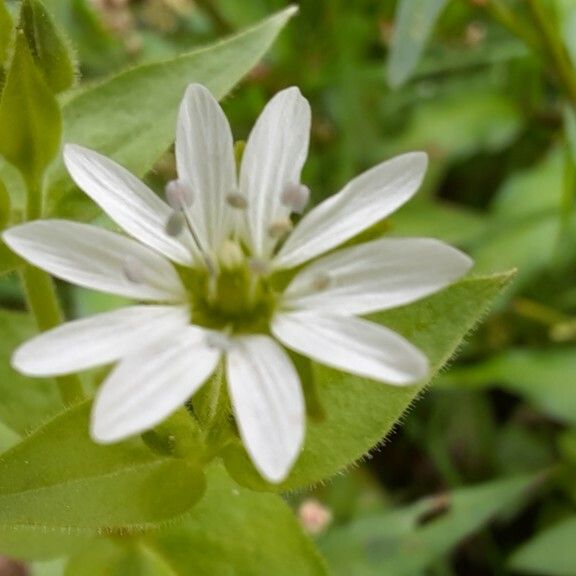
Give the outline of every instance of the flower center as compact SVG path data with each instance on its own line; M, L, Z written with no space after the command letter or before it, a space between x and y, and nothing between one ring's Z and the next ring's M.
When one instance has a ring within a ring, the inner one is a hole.
M205 268L180 268L180 275L187 289L190 307L191 323L213 329L241 333L267 332L276 302L276 297L262 268L249 262L237 244L228 244L220 254L218 272L210 271Z

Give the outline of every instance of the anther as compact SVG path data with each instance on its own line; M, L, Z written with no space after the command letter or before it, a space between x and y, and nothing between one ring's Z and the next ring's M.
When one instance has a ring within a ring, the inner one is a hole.
M175 237L181 234L183 230L186 225L186 219L183 213L179 211L175 211L170 214L165 224L165 231L168 236Z
M193 201L193 194L188 184L180 179L175 179L168 182L165 188L165 194L168 204L175 210L181 210L192 205Z
M300 184L288 184L285 188L281 196L281 203L290 208L294 213L301 214L304 210L309 201L310 195L310 190L307 186Z
M318 291L322 291L328 288L332 283L332 278L326 273L318 273L314 278L312 282L313 288Z
M287 234L292 230L293 226L292 222L288 219L283 219L272 223L268 228L268 235L275 239L279 239L283 237Z
M260 276L267 275L270 271L270 267L268 263L263 260L256 258L251 258L249 262L249 267L250 271L256 275Z
M248 202L244 195L234 192L227 195L226 198L227 203L233 208L240 210L244 210L248 207Z
M128 255L123 259L122 266L122 272L126 278L128 280L133 283L141 283L144 279L144 270L142 264L140 260L134 256Z

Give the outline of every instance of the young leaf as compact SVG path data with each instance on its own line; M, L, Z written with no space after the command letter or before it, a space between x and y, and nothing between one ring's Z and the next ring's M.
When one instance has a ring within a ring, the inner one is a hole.
M394 87L398 87L406 82L416 67L437 20L448 0L400 0L396 13L394 25L394 30L388 63L387 75L389 84Z
M383 439L400 419L405 411L422 391L424 385L403 387L390 386L347 374L319 365L313 365L320 398L326 417L321 423L308 420L305 447L288 479L278 486L267 485L256 472L239 444L230 447L225 454L225 463L233 477L239 482L259 489L278 490L293 489L309 485L331 476L354 462ZM405 336L426 354L432 366L430 379L445 365L469 330L478 322L488 307L512 279L512 273L465 279L441 292L417 303L375 315L373 319Z
M535 476L502 480L466 488L424 499L404 508L368 518L356 520L349 524L330 531L320 542L320 547L325 553L335 576L353 574L403 576L426 573L431 564L455 547L465 538L487 523L496 515L524 501L535 482Z
M76 72L70 48L66 40L57 29L51 16L40 0L23 0L20 15L20 25L27 39L31 52L49 87L56 93L64 91L72 86L75 80Z
M257 25L224 41L161 63L149 64L124 72L101 84L82 92L64 105L64 141L81 144L111 157L139 176L143 176L174 140L176 118L179 103L188 84L196 81L208 87L218 99L224 97L233 87L261 58L296 10L291 7ZM61 162L49 179L49 212L54 215L84 218L94 214L94 206L72 183Z
M534 538L519 548L510 559L509 567L518 572L540 576L573 576L576 563L576 549L574 545L576 538L576 516L572 516L559 523L538 533Z
M101 534L127 534L144 531L183 514L200 499L204 491L204 481L201 469L190 460L159 456L151 451L139 440L104 446L95 444L88 436L89 403L83 403L63 413L30 435L0 458L0 552L17 556L40 557L77 545L79 538ZM52 534L54 538L43 541L46 533Z
M219 466L212 466L207 473L207 490L205 496L186 516L183 522L149 534L132 542L117 542L103 541L92 543L81 553L72 559L67 569L66 576L94 576L105 574L112 576L138 575L179 576L207 576L231 574L242 576L257 574L280 576L323 576L327 574L324 564L311 542L303 533L290 509L277 495L250 492L236 485Z
M45 169L55 156L59 149L61 132L61 119L60 110L54 96L36 67L23 32L17 32L15 51L7 76L0 103L0 126L3 134L0 140L0 155L20 170L25 180L37 184L41 181Z

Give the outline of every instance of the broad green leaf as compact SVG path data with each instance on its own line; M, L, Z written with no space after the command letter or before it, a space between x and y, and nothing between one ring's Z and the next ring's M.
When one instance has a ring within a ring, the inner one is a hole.
M127 71L79 94L64 105L64 141L81 144L111 157L139 176L143 176L173 142L178 107L187 85L196 82L206 85L218 99L224 97L233 87L262 57L296 9L291 7L259 24L224 41L161 63L149 64ZM50 179L49 194L49 211L52 215L82 217L94 214L94 205L74 187L63 166L60 162Z
M524 501L536 479L532 476L493 482L427 498L407 507L379 515L358 520L332 530L319 543L326 556L335 576L378 576L384 574L388 576L410 576L423 573L435 561L441 558L465 538L478 530L500 512L506 511Z
M230 446L225 455L225 462L232 475L237 481L256 488L274 490L287 490L309 485L331 476L359 459L385 437L407 409L422 391L424 386L394 387L350 375L315 364L313 368L319 395L326 417L322 422L308 421L305 445L301 455L288 479L279 486L267 485L254 470L240 445ZM512 274L502 274L494 276L465 279L441 292L417 303L376 315L373 319L403 335L425 352L432 366L431 377L447 362L470 329L479 321L489 306L511 280Z
M75 81L76 72L70 48L62 34L58 31L50 14L40 0L23 0L20 15L20 25L26 37L32 54L48 85L54 92L59 93L71 87Z
M40 72L36 67L24 34L20 31L17 35L14 55L7 76L0 104L0 126L3 134L0 140L0 155L20 170L25 180L29 182L39 183L46 168L54 158L60 146L61 124L60 110L53 94L45 82Z
M324 564L310 541L302 532L292 512L279 496L268 494L254 493L235 484L219 466L212 466L207 474L207 488L205 496L180 523L130 542L108 541L91 543L84 552L72 559L66 572L67 576L98 576L105 574L112 576L142 576L146 575L171 576L251 576L255 574L282 576L326 576Z
M0 420L0 453L5 451L14 445L20 440L20 436L16 432L10 428Z
M153 528L183 514L201 498L204 490L204 479L200 468L191 460L158 456L138 440L106 446L96 445L88 435L89 404L83 403L61 414L30 435L0 458L0 552L39 559L75 546L84 538L102 534L131 534Z
M475 365L460 367L442 376L441 382L445 384L483 388L496 386L505 388L526 398L546 414L576 426L576 357L575 350L571 347L557 347L543 350L511 349Z
M387 76L389 84L394 87L398 87L407 81L416 67L423 52L437 20L448 0L399 0L394 25L394 32L387 65Z
M576 564L576 516L572 516L557 524L539 533L532 539L518 549L510 559L509 566L513 570L523 574L531 574L539 576L574 576Z
M32 378L25 377L11 368L10 359L16 347L37 333L37 329L35 323L30 315L19 312L12 312L5 310L0 310L0 390L0 421L19 434L24 435L58 413L62 408L57 386L53 380Z
M5 62L7 58L12 37L13 26L12 19L5 4L4 0L0 0L0 69ZM2 84L2 72L0 72L0 91Z
M0 276L9 272L15 269L18 265L18 259L12 251L6 246L4 242L0 238Z

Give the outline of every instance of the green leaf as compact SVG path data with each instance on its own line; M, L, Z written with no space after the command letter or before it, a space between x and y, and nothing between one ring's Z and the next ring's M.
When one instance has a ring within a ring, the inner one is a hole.
M20 25L27 39L30 49L39 69L43 72L47 84L56 93L64 91L73 85L76 77L76 70L71 53L71 49L66 40L58 30L51 16L40 0L23 0L21 7L20 20Z
M47 379L35 379L24 376L11 368L10 361L12 354L18 345L37 334L37 329L35 323L30 315L19 312L12 312L5 310L0 310L0 380L0 421L19 434L24 435L58 413L62 408L57 386L53 380Z
M458 387L465 386L481 388L496 386L507 389L528 399L544 413L570 424L576 425L576 388L573 384L576 380L576 356L572 347L556 347L542 350L518 349L510 349L483 362L471 366L459 367L442 376L441 383L454 385Z
M416 67L425 48L437 20L448 0L400 0L397 8L394 26L394 32L388 60L387 76L389 84L394 87L398 87L407 81Z
M255 493L237 486L219 466L212 466L207 473L207 490L203 499L187 515L182 523L151 533L131 542L103 541L92 543L81 553L72 559L66 572L67 576L98 576L105 574L112 576L142 576L146 575L171 576L222 576L230 574L237 576L250 576L257 574L280 576L319 576L327 575L323 563L312 543L302 532L289 507L276 495Z
M63 413L30 435L0 458L0 551L10 555L42 558L78 545L81 540L101 534L129 534L145 531L183 514L201 498L204 490L203 473L194 461L160 456L152 452L139 440L104 446L95 444L88 436L89 404L84 403Z
M8 248L4 242L0 238L0 277L5 274L15 269L18 265L19 260L12 251Z
M40 182L46 168L54 158L60 146L61 124L60 110L54 96L36 67L23 32L19 32L17 36L14 56L10 65L0 103L0 124L2 131L0 142L0 155L20 170L25 180L36 184Z
M288 479L278 487L266 484L253 468L240 444L229 447L224 456L229 471L237 481L258 489L285 490L309 485L331 476L360 458L385 437L406 410L422 391L423 386L395 387L346 374L320 365L314 365L314 373L320 398L326 417L322 422L308 422L305 445L301 455ZM417 303L376 315L373 319L405 336L427 355L432 366L431 377L449 360L466 334L481 318L488 307L512 279L512 274L502 274L494 276L465 279L441 292Z
M465 538L477 531L499 513L519 504L525 500L535 481L534 476L524 476L457 490L424 499L405 508L354 521L347 525L334 529L321 539L320 544L336 576L377 576L383 574L390 576L410 576L423 573L429 566L456 546Z
M167 150L173 141L178 107L187 85L196 82L206 85L218 99L224 97L233 87L262 57L296 9L291 7L259 24L224 41L164 62L144 65L120 74L101 84L79 94L64 105L64 141L81 144L109 156L140 177L150 170L155 161ZM50 179L49 194L49 212L53 215L81 218L94 215L95 206L74 187L63 166L60 162Z
M572 516L550 528L539 533L532 539L516 551L510 559L509 566L513 570L528 574L533 574L539 576L573 576L576 565L576 548L574 544L576 540L576 516Z
M12 19L4 1L2 0L0 2L0 69L7 59L9 51L10 43L12 38L13 26ZM0 90L2 85L2 74L0 71Z

